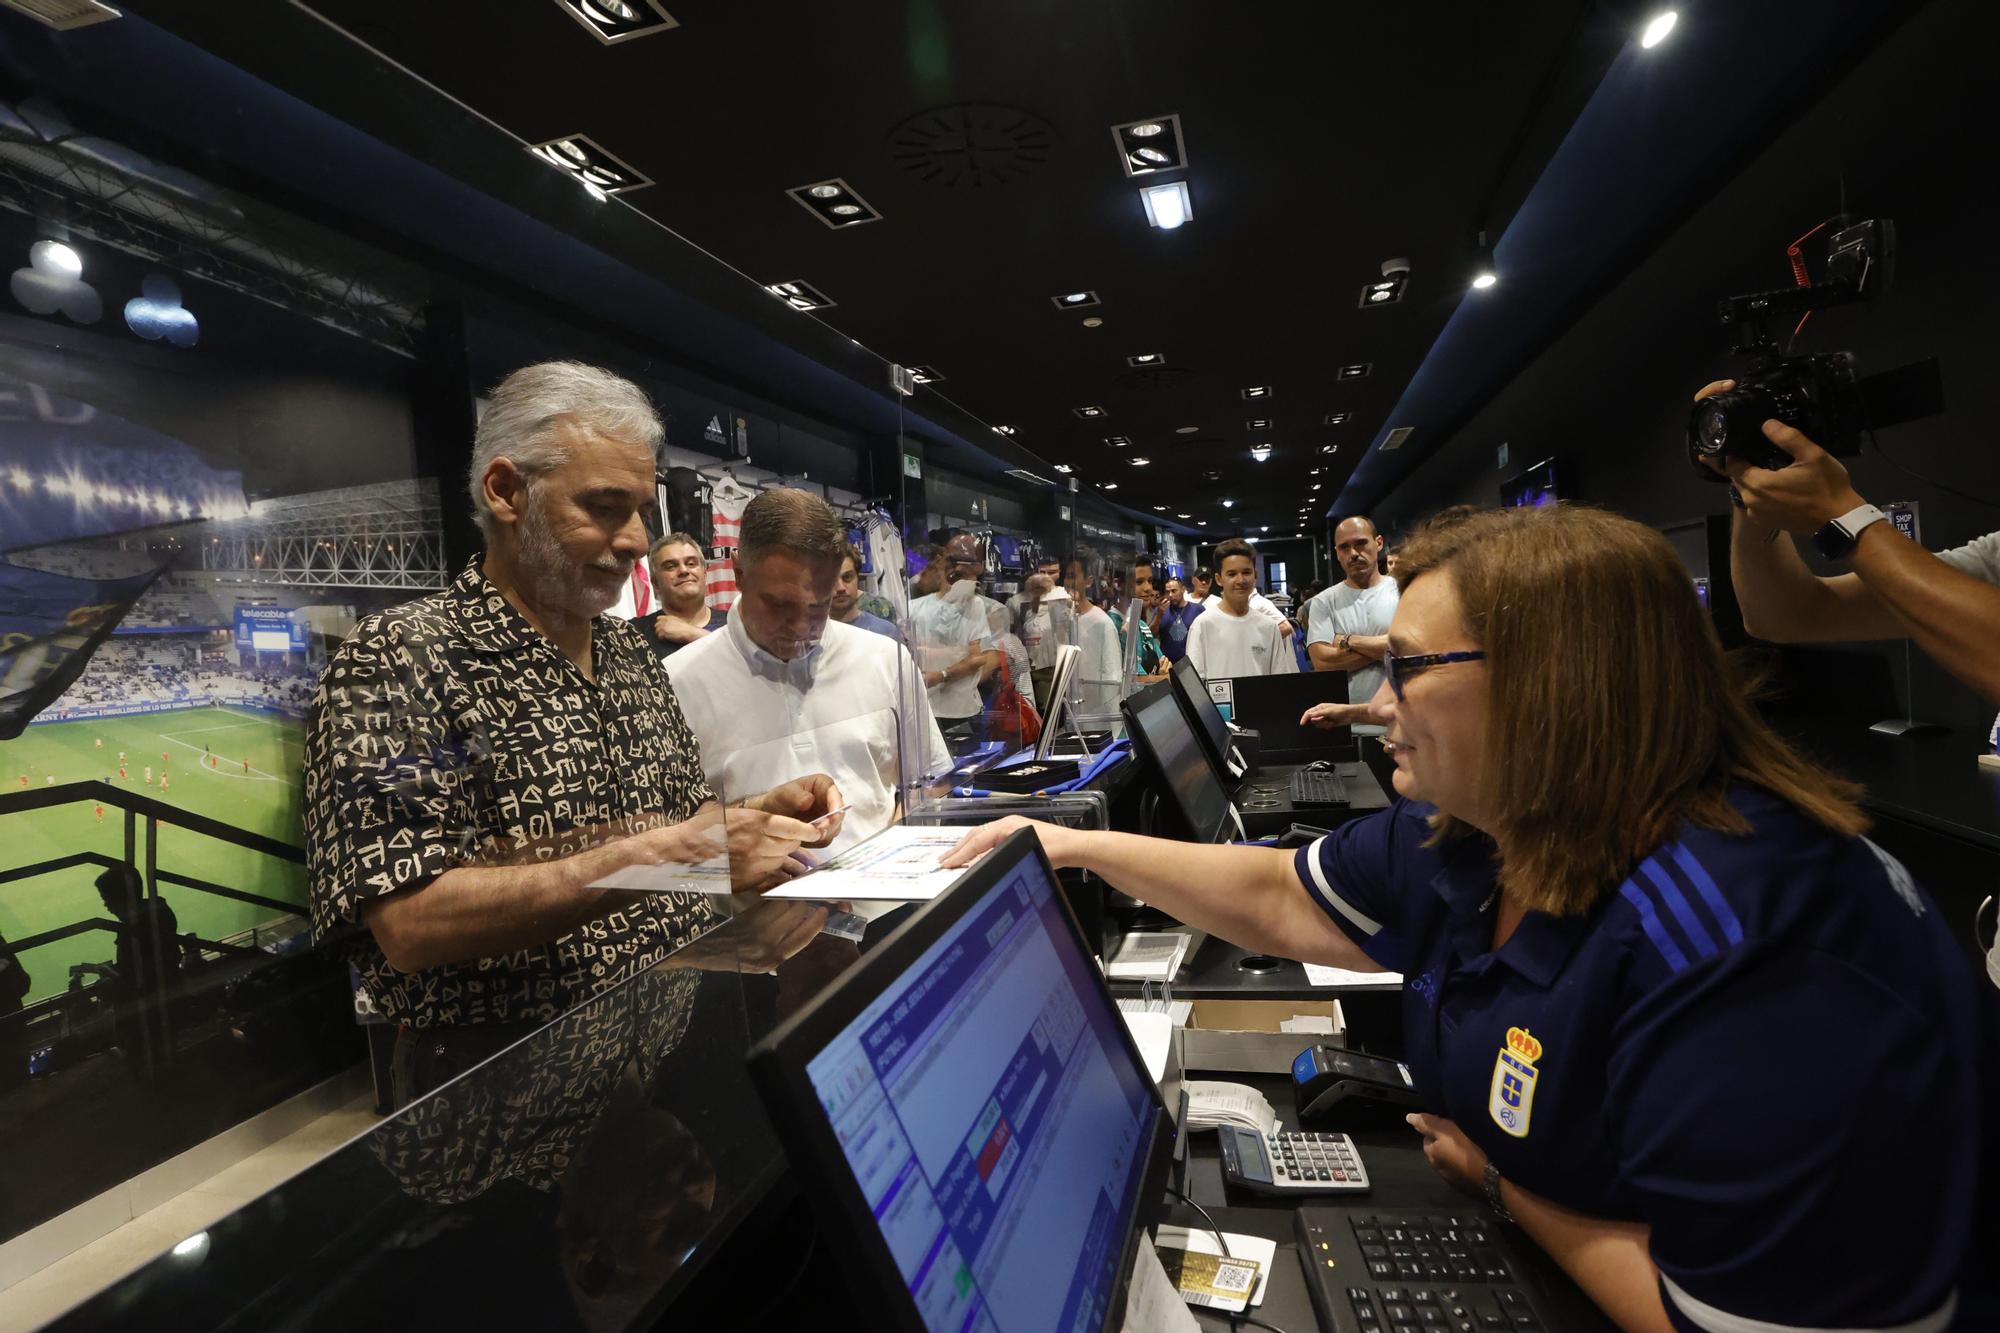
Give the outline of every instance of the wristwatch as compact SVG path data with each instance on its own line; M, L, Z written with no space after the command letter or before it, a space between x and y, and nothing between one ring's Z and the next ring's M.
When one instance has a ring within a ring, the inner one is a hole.
M1505 1206L1500 1191L1501 1176L1497 1167L1489 1160L1485 1165L1482 1175L1482 1185L1487 1202L1494 1212L1504 1221L1511 1224L1515 1224L1515 1219Z
M1812 534L1811 541L1821 554L1832 560L1844 559L1851 554L1862 531L1873 524L1886 520L1888 516L1882 510L1871 504L1864 503L1824 524Z

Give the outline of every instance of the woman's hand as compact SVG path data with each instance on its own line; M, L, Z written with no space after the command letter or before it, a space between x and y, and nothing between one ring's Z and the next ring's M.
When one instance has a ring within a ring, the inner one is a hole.
M1435 1172L1449 1185L1476 1198L1485 1198L1484 1171L1489 1159L1486 1153L1473 1143L1453 1121L1442 1117L1421 1113L1411 1113L1405 1120L1423 1136L1425 1155Z
M940 867L953 869L968 866L1019 830L1025 828L1034 830L1052 864L1060 869L1065 863L1061 849L1066 848L1074 831L1061 826L1017 816L1009 816L980 826L972 830L942 857Z

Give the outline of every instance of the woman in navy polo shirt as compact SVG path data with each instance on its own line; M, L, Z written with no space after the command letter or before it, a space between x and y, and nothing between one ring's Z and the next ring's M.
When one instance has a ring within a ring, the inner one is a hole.
M1600 511L1487 511L1414 540L1402 551L1386 681L1370 705L1396 761L1396 803L1298 851L1169 843L1125 834L1036 825L1054 864L1085 868L1187 921L1249 948L1335 966L1403 971L1407 1054L1430 1113L1410 1117L1437 1172L1513 1217L1623 1327L1760 1333L1788 1328L2000 1328L1994 1242L2000 1197L2000 1008L1900 863L1865 839L1854 788L1803 761L1757 717L1734 684L1686 570L1659 532ZM946 863L966 862L1026 822L1009 818L971 833Z

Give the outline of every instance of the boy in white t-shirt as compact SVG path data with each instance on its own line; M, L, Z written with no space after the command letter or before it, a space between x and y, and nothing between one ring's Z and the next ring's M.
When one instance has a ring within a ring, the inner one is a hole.
M1221 542L1216 551L1220 602L1195 619L1188 631L1187 656L1204 680L1268 674L1297 674L1296 658L1278 623L1252 608L1251 599L1255 589L1256 563L1253 549L1239 538Z

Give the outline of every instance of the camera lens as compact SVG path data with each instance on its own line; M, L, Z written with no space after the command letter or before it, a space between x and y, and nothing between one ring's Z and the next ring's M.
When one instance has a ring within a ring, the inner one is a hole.
M1695 432L1700 452L1707 454L1720 454L1726 450L1729 437L1729 419L1727 411L1720 407L1705 403L1696 415Z
M1772 405L1768 396L1754 389L1740 387L1714 394L1694 405L1689 418L1687 441L1690 459L1699 466L1706 460L1719 461L1728 455L1752 459L1762 442L1761 423L1771 412ZM1702 466L1702 475L1713 478L1716 474Z

